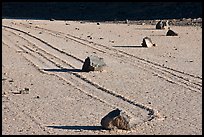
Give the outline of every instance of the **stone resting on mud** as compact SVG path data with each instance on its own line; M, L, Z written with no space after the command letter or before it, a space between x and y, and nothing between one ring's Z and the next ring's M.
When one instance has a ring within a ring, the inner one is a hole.
M170 28L168 23L168 19L167 21L162 21L160 20L156 25L156 29L161 29Z
M178 36L178 33L174 32L174 31L169 29L166 34L166 36Z
M112 129L117 129L130 130L131 126L130 128L130 118L127 114L126 115L124 111L120 110L118 108L110 112L105 116L101 119L101 124L103 128L111 130Z
M144 47L152 47L156 46L156 43L155 45L149 37L144 37L141 45Z
M83 63L82 70L83 72L96 71L102 71L106 65L103 59L104 58L97 57L99 56L92 55L90 56L88 56L85 60L84 65Z

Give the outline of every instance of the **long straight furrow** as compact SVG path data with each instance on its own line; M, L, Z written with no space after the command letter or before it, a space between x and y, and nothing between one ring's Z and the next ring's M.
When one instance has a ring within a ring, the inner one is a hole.
M66 34L61 32L56 31L38 27L32 28L34 29L38 29L48 33L53 36L56 37L64 39L69 39L74 41L85 46L87 46L91 48L101 52L112 56L119 60L121 60L134 66L144 70L153 73L155 77L156 76L165 80L171 83L177 84L191 90L191 91L200 92L202 91L202 77L193 75L188 73L173 69L151 61L145 59L131 54L127 53L123 51L111 48L107 46L90 41L74 36L70 34ZM26 26L31 28L31 26L26 24L20 24Z
M135 121L135 124L143 123L143 122L151 120L157 116L157 111L149 107L135 101L133 101L122 95L121 95L114 91L108 89L84 77L82 72L78 72L66 71L72 73L55 73L51 71L49 71L49 68L63 69L66 68L77 69L73 65L58 57L54 54L50 52L48 52L41 47L45 47L50 49L48 51L56 50L54 51L58 53L59 54L64 54L69 57L79 62L82 62L82 60L74 56L67 53L61 51L45 41L30 34L28 34L23 31L19 31L19 30L8 27L4 27L3 31L4 31L15 37L19 39L19 41L23 42L25 44L19 43L17 44L11 40L10 39L10 43L21 50L25 52L24 57L36 67L37 67L39 71L52 75L58 76L59 77L66 82L71 85L88 95L112 106L121 108L130 113L130 115L134 117ZM19 32L23 34L21 35L17 35L16 32ZM45 67L46 65L48 71L46 71Z

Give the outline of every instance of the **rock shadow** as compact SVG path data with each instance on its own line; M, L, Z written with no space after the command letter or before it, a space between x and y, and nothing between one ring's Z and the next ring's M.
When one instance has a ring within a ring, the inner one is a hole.
M151 35L148 36L152 36L167 36L163 34L158 34L154 35L155 34Z
M43 69L44 71L55 72L82 72L81 69Z
M157 30L159 29L153 28L133 28L136 30Z
M143 45L116 45L118 46L113 46L111 47L116 47L129 48L147 48L142 46Z
M49 128L63 129L68 130L106 130L101 126L46 126Z

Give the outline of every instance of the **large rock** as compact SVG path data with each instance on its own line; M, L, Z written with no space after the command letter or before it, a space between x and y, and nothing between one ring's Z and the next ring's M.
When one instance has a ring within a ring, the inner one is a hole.
M144 37L141 45L144 47L151 47L156 46L156 43L155 45L149 37Z
M84 72L95 71L102 71L106 65L103 59L104 58L100 58L94 55L92 55L86 58L84 63L82 67L82 71Z
M103 128L111 130L112 129L117 129L130 130L131 126L130 128L130 118L124 111L120 110L118 108L110 112L105 116L101 119L101 124Z

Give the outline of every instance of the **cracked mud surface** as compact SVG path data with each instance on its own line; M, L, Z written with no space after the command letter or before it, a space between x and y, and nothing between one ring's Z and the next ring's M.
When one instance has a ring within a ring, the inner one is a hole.
M202 128L202 33L202 28L198 26L170 26L174 31L178 32L178 36L172 37L165 36L167 30L156 30L154 25L148 25L101 23L99 24L91 22L65 21L31 20L16 20L2 19L2 86L3 84L2 93L2 134L101 134L202 134ZM136 127L129 131L117 130L110 131L102 129L100 123L102 117L115 108L120 108L127 112L133 119ZM80 72L85 58L92 54L103 58L107 66L105 70L101 72ZM142 38L146 36L150 37L158 46L150 48L145 48L141 47ZM14 94L25 89L29 89L29 92L25 94Z

